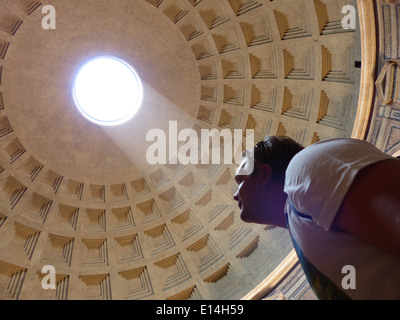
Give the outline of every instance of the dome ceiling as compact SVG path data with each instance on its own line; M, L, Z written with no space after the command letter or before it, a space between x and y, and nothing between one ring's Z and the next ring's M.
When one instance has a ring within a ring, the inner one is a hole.
M7 0L0 8L1 123L0 140L1 189L0 222L0 296L9 299L187 299L239 299L267 277L293 249L287 231L263 226L247 225L240 221L233 197L235 165L150 165L146 159L146 150L153 143L146 141L146 134L155 127L168 133L169 121L177 121L178 129L190 128L199 133L201 129L253 129L257 140L268 134L288 135L306 146L323 138L351 136L357 108L360 75L354 61L361 61L359 33L341 28L341 0L292 1L242 0L67 0ZM127 123L117 127L100 127L85 120L75 108L71 93L74 76L82 64L94 56L114 55L134 67L144 83L144 102L137 115ZM40 287L42 265L54 265L57 271L57 291L47 292ZM56 30L42 29L43 5L52 5L56 10Z

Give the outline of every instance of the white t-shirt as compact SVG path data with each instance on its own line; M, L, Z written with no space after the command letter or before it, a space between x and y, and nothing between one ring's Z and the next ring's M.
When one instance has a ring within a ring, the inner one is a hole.
M288 196L286 211L289 229L294 241L309 262L340 289L352 299L400 299L400 257L383 252L363 241L344 232L329 230L340 206L355 177L360 170L374 163L394 158L383 153L368 142L360 140L343 138L326 140L317 143L306 148L295 156L290 163L286 171L285 192ZM299 212L312 218L312 220L301 216L291 207L290 202ZM346 283L351 286L355 284L355 289L346 287Z

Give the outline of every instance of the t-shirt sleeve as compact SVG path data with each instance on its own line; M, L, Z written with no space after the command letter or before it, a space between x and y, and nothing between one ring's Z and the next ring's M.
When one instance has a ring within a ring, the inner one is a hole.
M297 210L302 213L311 217L319 225L326 230L330 229L343 200L347 193L358 172L363 168L373 163L391 158L391 157L381 152L377 148L365 141L353 139L333 139L320 142L304 149L294 157L287 168L284 192L288 195L288 199Z

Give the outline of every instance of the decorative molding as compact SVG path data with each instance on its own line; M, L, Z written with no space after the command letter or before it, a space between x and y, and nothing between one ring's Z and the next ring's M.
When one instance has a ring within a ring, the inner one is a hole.
M375 16L374 2L371 0L357 0L360 24L361 42L362 62L360 88L360 92L357 112L352 134L352 138L359 139L366 139L370 115L373 107L373 100L375 85L376 53L376 45Z

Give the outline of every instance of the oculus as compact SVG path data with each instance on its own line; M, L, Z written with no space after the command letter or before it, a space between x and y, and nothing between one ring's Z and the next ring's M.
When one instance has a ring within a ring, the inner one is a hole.
M75 77L72 91L73 99L78 110L84 118L96 124L106 126L112 126L119 125L128 121L136 114L141 105L143 97L143 89L140 78L135 70L127 63L115 57L109 56L101 56L90 60L83 65L78 71Z

